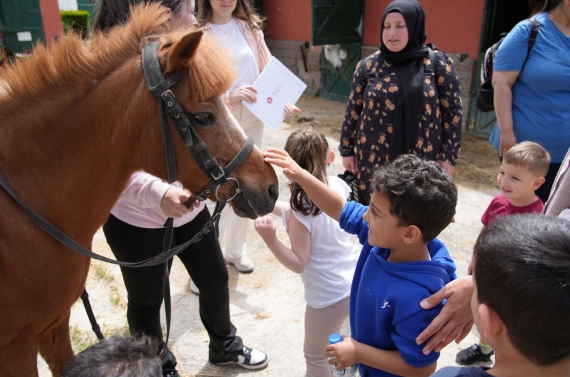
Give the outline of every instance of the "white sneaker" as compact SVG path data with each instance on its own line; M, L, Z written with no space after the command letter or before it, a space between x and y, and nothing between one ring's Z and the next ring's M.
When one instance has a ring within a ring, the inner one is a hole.
M242 273L248 273L252 272L255 266L253 262L246 253L242 257L234 259L226 256L225 260L229 263L227 264L233 265L236 269L237 270Z
M192 280L190 278L190 288L191 290L194 294L199 295L199 293L200 293L198 288Z

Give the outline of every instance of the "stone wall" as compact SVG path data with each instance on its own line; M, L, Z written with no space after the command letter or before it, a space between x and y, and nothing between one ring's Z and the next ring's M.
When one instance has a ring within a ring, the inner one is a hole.
M277 58L304 82L307 86L304 94L315 95L320 88L321 70L321 46L311 46L308 42L304 42L266 39L266 43L273 56Z

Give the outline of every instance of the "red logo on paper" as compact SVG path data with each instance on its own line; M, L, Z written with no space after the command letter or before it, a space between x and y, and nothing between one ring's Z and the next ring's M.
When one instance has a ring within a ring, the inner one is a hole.
M269 98L268 96L267 101L270 105L273 101L274 100L270 97Z

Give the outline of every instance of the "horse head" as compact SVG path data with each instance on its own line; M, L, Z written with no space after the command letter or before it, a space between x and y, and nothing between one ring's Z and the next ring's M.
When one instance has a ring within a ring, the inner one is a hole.
M236 156L248 139L224 103L221 97L227 90L234 78L231 61L216 42L215 38L206 36L195 25L184 30L168 34L158 39L158 60L166 78L176 73L182 73L181 80L170 89L196 132L206 145L208 150L222 168ZM260 150L256 146L230 177L236 178L224 184L215 192L209 192L209 199L216 200L218 196L226 198L234 197L230 202L234 211L238 216L254 218L271 212L278 197L277 179L273 168L265 162ZM178 179L195 194L203 190L212 178L196 167L196 163L171 125L178 168Z
M331 63L336 72L340 72L342 69L342 59L346 59L347 55L347 52L345 48L341 48L340 44L328 44L324 46L324 51L325 59Z

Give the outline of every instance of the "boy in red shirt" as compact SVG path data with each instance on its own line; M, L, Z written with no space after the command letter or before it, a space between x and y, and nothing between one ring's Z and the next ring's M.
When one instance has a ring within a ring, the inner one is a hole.
M517 144L505 153L497 180L501 193L493 199L482 216L483 230L498 218L509 215L527 213L541 213L544 205L541 199L534 193L545 181L545 177L550 164L550 155L542 146L536 143L526 141ZM456 357L456 362L461 365L471 365L478 362L489 363L494 352L492 348L486 344L485 339L481 338L479 344L475 344L459 352ZM472 266L470 266L468 274L472 274Z

